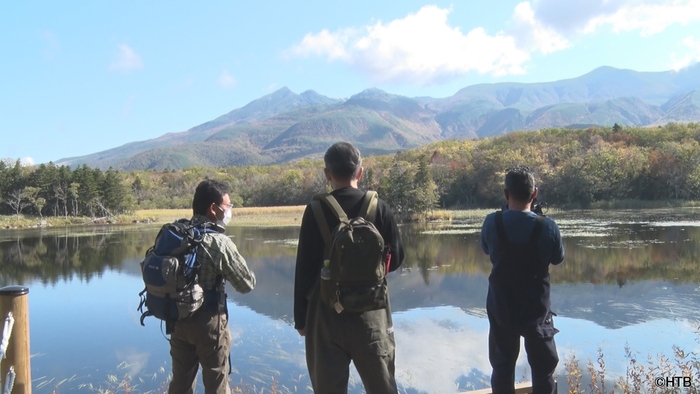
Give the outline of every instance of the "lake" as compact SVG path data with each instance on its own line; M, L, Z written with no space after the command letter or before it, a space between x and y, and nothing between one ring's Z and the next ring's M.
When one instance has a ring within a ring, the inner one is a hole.
M148 317L143 328L139 323L138 294L143 288L138 263L154 239L159 227L136 225L0 231L0 284L29 286L31 365L34 393L113 392L163 392L170 371L169 348L158 320ZM700 319L700 210L676 209L647 211L576 211L551 214L560 226L567 250L564 264L551 268L553 309L557 314L560 393L567 389L564 362L574 353L583 370L588 359L595 363L601 348L610 380L626 374L625 346L641 361L665 355L672 359L674 344L687 351L698 351L697 323ZM407 254L404 264L389 280L397 346L397 377L402 393L449 393L487 386L490 373L487 352L488 325L485 304L490 263L479 247L480 219L459 222L402 225L401 229ZM311 393L304 357L304 343L292 326L293 277L298 228L250 228L231 227L227 231L258 277L256 290L243 296L228 288L232 344L233 386L245 393ZM521 351L517 379L529 381L527 364ZM359 377L353 373L350 385L353 393L363 392Z

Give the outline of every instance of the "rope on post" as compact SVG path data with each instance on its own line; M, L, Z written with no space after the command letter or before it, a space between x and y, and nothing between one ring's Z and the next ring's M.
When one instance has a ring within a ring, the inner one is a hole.
M8 316L5 320L2 332L2 340L0 343L0 360L5 359L6 353L8 347L11 334L14 323L14 319L12 315L12 312L8 312Z
M7 286L0 289L0 321L2 338L0 338L0 384L0 394L31 394L32 388L29 345L28 296L29 289L22 286Z
M5 383L5 388L4 386L3 394L11 394L14 384L16 374L12 365L9 369L8 373L6 374Z

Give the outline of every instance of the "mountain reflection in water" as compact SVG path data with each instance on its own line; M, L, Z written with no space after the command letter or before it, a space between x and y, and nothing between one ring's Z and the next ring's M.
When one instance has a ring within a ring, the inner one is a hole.
M166 379L170 369L167 340L163 339L157 319L146 319L146 328L139 326L138 293L142 288L138 262L152 242L158 227L127 226L15 231L0 231L0 285L22 284L29 287L32 365L35 392L73 392L77 388L110 387L110 374L119 380L128 375L137 392L157 389ZM673 344L694 351L700 301L698 255L700 248L700 214L690 209L647 212L570 212L553 215L561 227L567 254L563 265L552 268L552 302L556 317L561 371L564 359L574 351L579 360L596 359L599 346L605 354L609 377L625 373L624 347L626 342L642 359L660 353L672 354ZM401 226L408 256L402 268L389 276L397 345L397 378L406 392L446 393L487 384L490 371L487 354L488 325L484 309L490 263L479 247L480 220L456 223ZM305 364L303 340L292 327L292 293L298 228L231 228L227 231L258 277L257 289L243 296L229 289L234 372L233 383L258 390L277 384L278 392L310 392ZM526 364L522 355L517 379L527 379ZM360 380L354 373L351 392L362 392Z

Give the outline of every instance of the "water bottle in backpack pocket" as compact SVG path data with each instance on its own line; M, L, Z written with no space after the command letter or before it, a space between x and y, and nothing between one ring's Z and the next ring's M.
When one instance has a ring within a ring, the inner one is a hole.
M147 255L142 263L143 280L146 285L144 305L147 309L146 316L151 315L166 322L175 321L188 317L203 305L203 290L194 276L187 278L178 258L174 256L159 256L152 252Z

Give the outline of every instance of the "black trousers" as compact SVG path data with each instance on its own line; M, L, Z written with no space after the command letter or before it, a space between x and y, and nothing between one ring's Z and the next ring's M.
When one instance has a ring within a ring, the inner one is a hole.
M556 393L556 384L554 378L554 372L559 360L553 335L558 331L554 328L551 316L540 324L521 330L502 326L497 323L491 312L487 309L490 324L489 339L489 358L492 368L491 384L493 394L514 394L515 368L520 348L520 338L523 337L525 349L531 370L533 387L533 394L551 394Z

